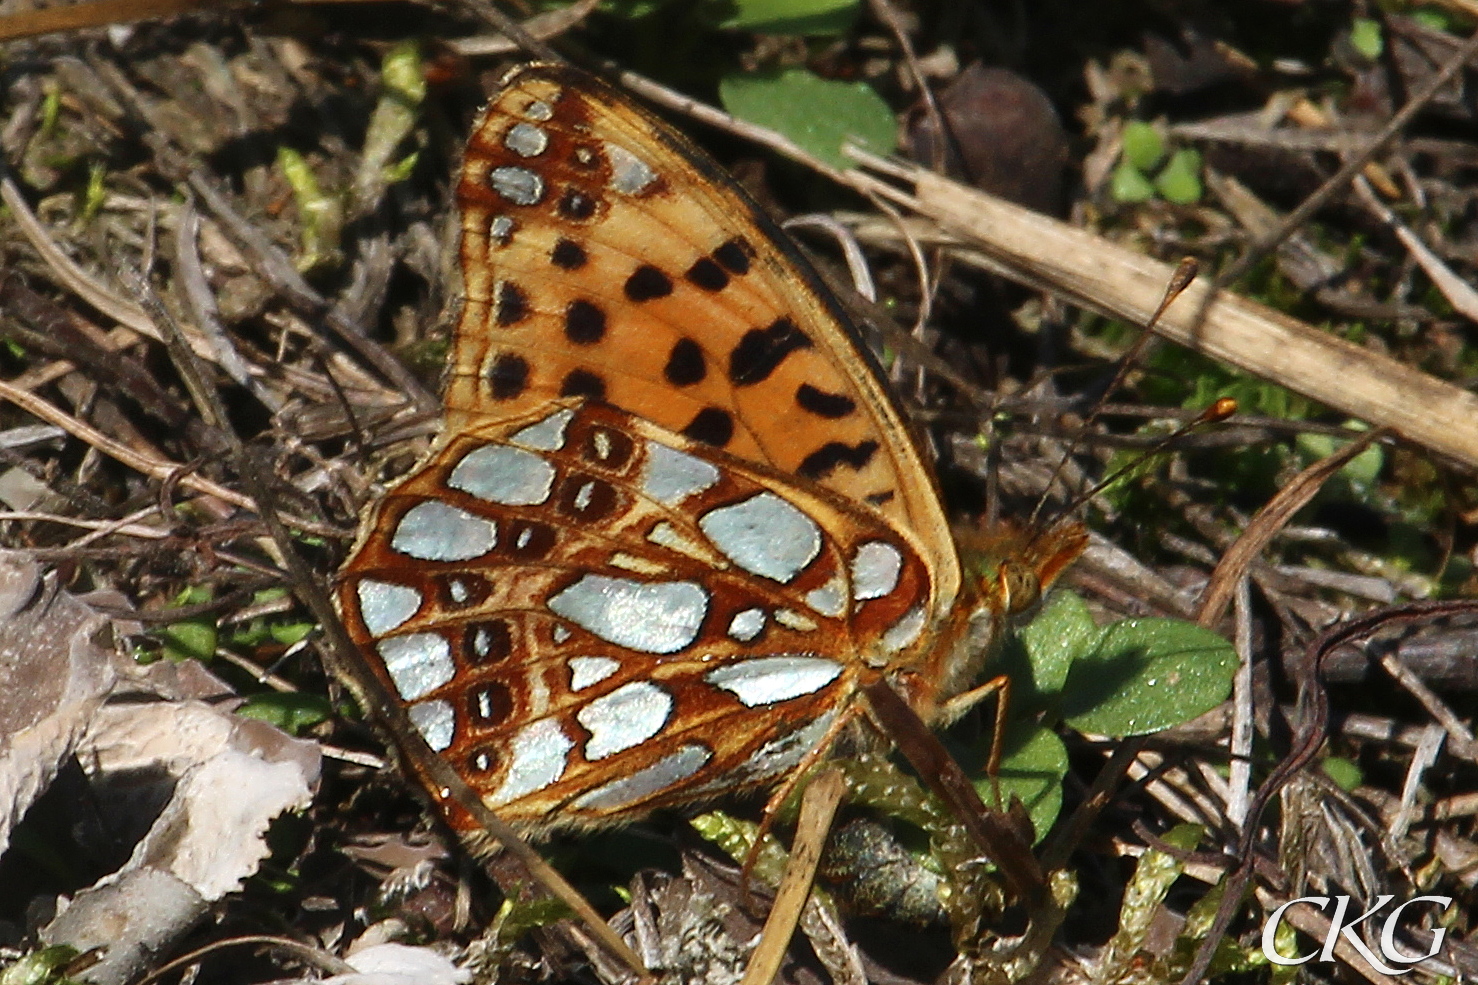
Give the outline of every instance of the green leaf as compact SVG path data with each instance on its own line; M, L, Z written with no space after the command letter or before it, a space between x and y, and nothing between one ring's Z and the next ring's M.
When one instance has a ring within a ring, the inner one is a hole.
M1338 475L1347 481L1357 492L1366 492L1373 487L1384 465L1384 454L1380 445L1376 442L1358 454L1339 471ZM1310 433L1298 435L1294 443L1305 460L1310 463L1325 458L1347 444L1347 440L1328 435ZM1347 421L1346 426L1364 430L1369 426L1357 421Z
M1188 205L1199 201L1204 191L1200 176L1202 162L1200 153L1194 149L1187 148L1176 151L1156 178L1154 184L1162 198L1175 204Z
M237 714L265 721L292 735L299 735L332 716L332 706L327 699L315 695L291 692L272 692L251 697L237 709Z
M1349 792L1355 790L1363 781L1363 772L1357 763L1346 758L1331 756L1321 760L1320 767L1331 780L1344 791Z
M1038 726L1030 726L1026 734L1015 740L1008 736L1006 753L1002 759L997 783L993 784L988 777L972 781L985 804L1004 807L1016 796L1029 812L1038 842L1049 831L1060 812L1063 798L1062 785L1069 766L1067 748L1054 731ZM1000 799L995 799L998 786Z
M1063 706L1065 723L1080 731L1117 737L1152 733L1189 720L1217 706L1229 693L1238 662L1233 647L1218 635L1187 622L1168 619L1128 619L1108 626L1093 653L1074 663L1064 689Z
M1122 135L1122 159L1140 172L1148 172L1157 166L1165 155L1166 150L1163 137L1158 129L1149 123L1131 120L1125 124Z
M273 623L270 627L270 632L274 641L285 646L290 646L303 640L315 630L316 624L309 622L296 622L294 623Z
M1109 191L1114 200L1123 203L1136 203L1149 200L1154 196L1155 188L1142 172L1125 160L1119 163L1112 174Z
M208 661L213 658L218 644L218 633L215 620L211 616L168 624L160 630L159 635L164 645L164 655L169 659L177 662L189 659ZM197 605L211 600L213 596L209 586L197 586L185 590L176 598L176 606L183 607Z
M1092 652L1104 633L1094 622L1083 599L1070 591L1057 591L1050 596L1043 610L1005 646L994 669L1011 679L1011 701L1015 712L1036 711L1057 702L1074 661Z
M785 35L837 35L849 30L853 24L860 6L859 0L731 0L733 13L720 22L720 27L747 30L762 33Z
M850 165L840 151L847 139L880 155L895 149L896 129L893 112L876 92L866 84L825 80L803 69L789 69L782 72L725 77L719 85L722 104L733 115L780 132L813 155L840 169Z
M1351 45L1366 59L1374 61L1380 58L1384 50L1384 43L1381 26L1377 21L1366 18L1355 18L1352 23L1349 37Z
M567 903L553 898L539 898L533 900L517 902L505 899L493 922L493 932L497 941L506 944L512 944L530 930L549 925L573 915Z

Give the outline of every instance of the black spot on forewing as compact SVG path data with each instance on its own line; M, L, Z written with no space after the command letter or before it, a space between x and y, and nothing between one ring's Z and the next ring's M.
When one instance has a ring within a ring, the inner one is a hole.
M589 345L602 340L606 330L606 318L602 309L589 301L578 299L571 302L566 308L565 321L565 336L572 342L578 345Z
M730 353L728 376L735 386L754 385L767 379L793 351L812 347L812 340L798 329L790 319L782 316L765 329L750 329Z
M638 303L665 297L672 293L673 284L670 278L658 268L649 264L643 264L636 269L625 282L624 291L627 298Z
M683 387L694 385L706 378L706 363L702 349L694 339L683 337L674 345L664 370L664 377L672 386Z
M723 447L733 438L734 424L731 414L721 409L709 407L701 410L681 432L685 437L717 447Z
M561 269L569 271L579 269L588 262L588 255L582 246L572 240L560 238L551 251L551 262Z
M527 293L516 284L510 281L502 281L497 285L494 316L496 324L500 327L511 327L525 320L530 315L530 309Z
M567 374L561 384L560 395L566 397L578 397L593 400L604 400L606 393L606 385L604 379L597 374L584 369L574 369Z
M834 394L815 387L807 383L802 383L796 391L796 403L805 410L815 415L829 419L839 419L852 413L856 408L855 402L844 394Z
M741 237L735 237L717 248L712 255L715 260L730 273L741 276L747 274L750 268L750 259L754 254L753 248Z
M802 460L796 471L805 478L818 480L828 475L843 464L858 472L869 463L879 448L878 442L866 439L854 446L839 442L828 442Z
M691 266L684 276L688 281L701 289L712 293L723 290L727 285L729 281L728 275L720 265L708 257L702 257Z
M486 376L494 399L504 400L516 398L523 393L527 386L530 368L528 362L517 354L504 352L493 359Z

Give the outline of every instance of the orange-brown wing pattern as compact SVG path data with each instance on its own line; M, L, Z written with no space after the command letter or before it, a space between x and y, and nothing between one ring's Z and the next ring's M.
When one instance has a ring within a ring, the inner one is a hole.
M563 396L599 399L691 439L835 491L916 534L935 581L934 616L948 610L958 587L958 563L931 475L852 327L808 264L767 217L707 156L616 91L570 68L534 66L518 70L491 102L470 141L457 189L464 222L461 249L465 296L447 392L448 423L454 430L488 418L518 416Z
M929 571L914 540L867 510L598 403L567 401L456 435L380 503L338 586L338 600L351 634L433 748L447 756L505 819L531 827L616 820L728 790L770 782L794 766L848 702L860 677L917 661L928 640Z

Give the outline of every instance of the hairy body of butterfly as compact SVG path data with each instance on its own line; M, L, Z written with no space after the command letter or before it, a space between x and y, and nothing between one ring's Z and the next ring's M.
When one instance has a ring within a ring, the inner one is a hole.
M972 682L1003 618L1030 602L1083 549L1082 529L1066 524L1040 536L987 532L965 576L929 470L857 334L796 248L704 154L607 86L571 69L535 65L513 73L473 131L459 182L465 300L454 343L442 435L426 460L373 507L338 584L338 602L350 633L432 748L448 758L501 817L529 829L605 823L776 781L793 770L858 703L858 688L882 677L930 723Z

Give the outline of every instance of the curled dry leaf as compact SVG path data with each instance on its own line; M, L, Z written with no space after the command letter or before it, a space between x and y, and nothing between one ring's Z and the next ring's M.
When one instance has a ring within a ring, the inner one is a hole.
M39 567L19 553L0 552L0 855L7 848L12 830L34 801L44 792L70 755L118 678L110 656L91 643L92 635L107 624L107 619L57 587L55 576L43 576Z
M320 755L317 744L291 738L263 721L241 718L199 698L224 694L227 689L194 664L139 668L100 643L111 621L80 598L59 589L56 578L18 552L0 553L0 852L17 824L70 758L80 763L92 786L98 815L112 832L146 830L123 867L76 895L40 933L46 943L67 943L79 949L107 948L102 960L87 976L101 985L135 979L151 956L166 950L204 914L209 904L239 887L269 853L263 837L271 820L283 811L307 806L317 781ZM131 700L110 704L108 699L126 693ZM158 700L139 700L141 691Z

